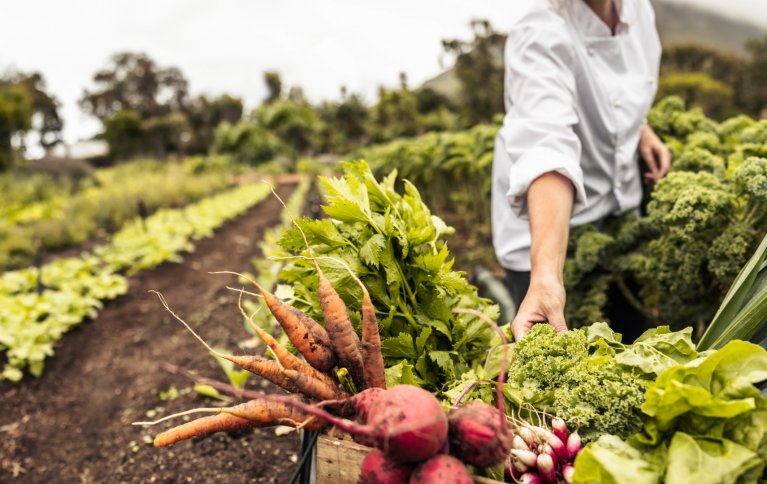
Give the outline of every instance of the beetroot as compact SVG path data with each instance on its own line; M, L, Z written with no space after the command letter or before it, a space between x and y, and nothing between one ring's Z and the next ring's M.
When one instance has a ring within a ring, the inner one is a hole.
M361 468L361 473L358 484L406 484L410 478L414 468L412 465L396 462L389 459L378 449L374 449L367 454L362 463Z
M448 418L449 424L449 438L451 453L466 463L483 468L496 466L504 462L511 447L513 435L504 420L503 426L499 425L498 409L479 401L474 401L451 412Z
M379 396L386 391L377 387L373 387L365 390L345 400L339 402L335 402L330 407L334 409L338 415L355 421L362 424L366 424L371 409ZM370 446L375 446L375 439L362 434L353 434L354 441L363 445Z
M410 478L409 484L473 484L473 480L467 468L461 461L454 457L442 454L431 458L417 467Z
M378 447L389 457L400 462L419 462L435 455L442 447L447 437L448 429L447 417L442 407L433 394L418 387L406 385L397 385L387 390L377 398L370 411L367 424L375 430L375 434L378 439Z
M390 458L398 462L417 462L425 460L439 452L447 439L448 425L447 417L439 402L430 392L417 387L406 385L397 385L381 393L370 408L366 425L330 414L317 405L312 405L281 395L262 395L262 399L278 401L294 407L333 425L353 435L362 436Z
M364 424L366 423L370 411L377 398L386 391L378 387L370 388L358 393L351 397L343 400L326 401L321 405L332 409L339 416Z

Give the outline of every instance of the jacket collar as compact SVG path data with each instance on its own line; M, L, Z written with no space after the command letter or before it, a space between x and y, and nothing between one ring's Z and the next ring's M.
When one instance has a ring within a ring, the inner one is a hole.
M568 8L577 27L585 37L613 37L613 34L605 23L587 4L584 0L573 0L568 3ZM618 36L628 31L631 19L631 10L626 4L633 0L613 0L617 11L619 19L615 31L615 36Z

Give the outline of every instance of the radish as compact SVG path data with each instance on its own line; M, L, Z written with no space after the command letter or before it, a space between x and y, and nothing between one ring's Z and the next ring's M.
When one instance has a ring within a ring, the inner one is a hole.
M564 481L568 484L572 484L574 477L575 470L574 466L570 465L565 465L562 470L562 474Z
M513 449L510 452L513 457L517 459L523 464L528 467L535 467L537 463L537 459L538 455L532 451L519 450Z
M555 417L551 423L552 431L563 443L567 442L568 434L568 430L565 421L559 417Z
M531 472L527 472L521 476L517 482L520 484L541 484L542 480L539 474Z
M452 456L442 454L431 458L417 467L411 476L409 482L411 484L473 484L473 479L465 465L459 460Z
M502 463L506 458L511 447L513 436L504 418L502 425L498 424L498 409L479 401L474 401L451 412L448 418L449 424L449 440L451 453L466 463L481 468L492 467Z
M544 453L537 455L537 466L538 472L543 482L550 483L556 482L556 471L555 467L554 462L551 455Z
M378 397L386 391L382 389L376 387L369 388L345 400L339 401L338 410L339 415L356 421L362 423L366 423L368 418L369 413Z
M574 462L575 458L582 448L582 444L580 436L577 432L574 432L568 437L566 447L569 462Z
M404 484L408 482L413 471L413 466L406 464L396 462L389 459L378 449L374 449L365 456L361 466L361 474L358 482L361 484Z
M551 432L543 428L535 426L530 426L529 428L536 437L541 441L551 446L559 461L566 462L568 458L568 453L564 442Z
M531 450L530 448L524 440L519 435L515 435L512 441L512 448L515 449L520 450L524 450L528 451Z
M537 450L538 442L535 435L529 427L523 426L516 430L517 433L527 445L528 448L525 450Z
M556 469L560 466L559 465L558 457L549 444L544 444L542 451L542 453L548 454L552 459L554 468ZM564 464L564 462L561 463Z

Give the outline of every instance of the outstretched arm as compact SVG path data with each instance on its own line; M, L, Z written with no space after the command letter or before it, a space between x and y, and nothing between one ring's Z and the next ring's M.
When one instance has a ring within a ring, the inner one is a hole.
M514 338L519 342L536 322L549 322L559 333L567 330L564 315L564 309L566 296L563 281L563 273L568 241L570 219L573 207L574 189L572 182L566 177L556 172L548 172L534 180L527 191L527 204L531 234L531 276L529 289L519 308L511 327Z

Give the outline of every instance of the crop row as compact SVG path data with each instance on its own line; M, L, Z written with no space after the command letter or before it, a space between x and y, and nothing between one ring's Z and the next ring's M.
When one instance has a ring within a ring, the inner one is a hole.
M69 329L86 319L95 317L104 302L125 293L128 287L126 276L168 261L177 262L181 260L180 253L194 250L192 241L213 235L215 228L240 214L266 197L270 192L265 184L253 184L238 187L181 209L164 209L143 220L138 218L126 224L109 242L82 256L57 260L41 267L8 272L0 276L0 351L4 350L7 362L1 377L14 381L21 379L25 369L37 377L42 373L45 359L54 354L54 345Z
M11 173L0 175L0 188L3 194L3 204L0 208L0 269L15 269L30 265L38 251L54 251L78 244L97 236L105 236L115 232L138 214L149 213L164 207L179 207L226 189L227 165L219 163L212 168L194 157L182 163L173 163L145 160L132 162L83 174L56 177L42 173L27 174Z

